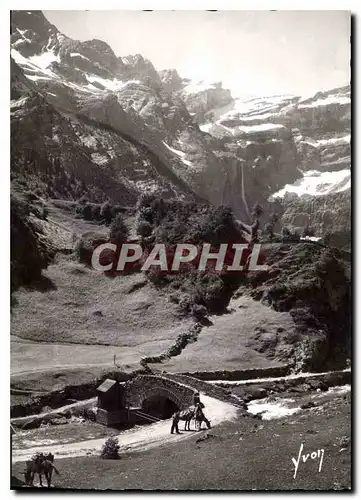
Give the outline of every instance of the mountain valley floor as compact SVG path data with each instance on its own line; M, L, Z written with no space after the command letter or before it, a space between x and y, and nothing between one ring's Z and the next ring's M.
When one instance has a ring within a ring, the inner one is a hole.
M274 420L261 420L248 415L239 417L234 421L221 424L210 431L197 432L190 438L141 452L121 453L121 460L103 460L98 457L87 457L54 459L61 476L53 475L53 488L115 490L296 490L351 490L351 394L337 396L320 406L304 410L296 414ZM294 479L295 468L291 458L297 460L301 443L305 443L302 454L306 455L321 449L325 450L322 468L318 473L319 460L308 459L300 462L296 478ZM12 470L12 483L14 489L23 479L24 463L15 463Z

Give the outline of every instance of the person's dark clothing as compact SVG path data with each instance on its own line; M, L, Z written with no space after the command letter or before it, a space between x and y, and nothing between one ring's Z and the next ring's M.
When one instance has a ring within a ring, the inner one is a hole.
M206 424L209 430L211 427L210 421L204 416L204 415L203 413L203 420Z
M171 429L171 434L175 433L174 432L174 431L178 434L180 434L179 427L178 429L178 424L180 419L180 415L178 411L177 413L174 414L173 417Z
M193 398L193 405L197 407L198 404L200 404L200 397L199 395L195 395Z
M210 421L205 417L203 410L202 412L202 409L200 405L199 405L197 409L197 411L196 416L200 423L200 427L201 426L203 421L205 422L209 430L211 427Z

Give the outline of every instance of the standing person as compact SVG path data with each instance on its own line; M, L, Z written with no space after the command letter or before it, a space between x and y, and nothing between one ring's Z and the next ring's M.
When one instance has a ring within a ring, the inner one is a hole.
M180 418L180 411L178 411L173 415L172 420L171 434L173 434L174 430L177 434L180 434L179 427L178 429L178 425Z
M197 407L199 403L200 405L200 393L198 392L196 392L193 397L193 404L196 408Z

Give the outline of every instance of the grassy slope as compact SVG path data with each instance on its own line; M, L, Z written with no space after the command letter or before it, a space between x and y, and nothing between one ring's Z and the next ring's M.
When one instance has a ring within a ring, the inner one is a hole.
M190 326L191 321L177 319L176 306L167 300L166 294L160 295L140 274L112 279L101 276L83 266L62 258L58 264L50 266L44 274L54 283L57 289L45 292L20 290L15 294L19 304L13 309L12 322L12 375L41 371L57 371L109 367L113 366L113 354L117 355L117 363L126 371L137 368L141 357L160 354L168 349L178 335ZM285 332L293 333L293 323L288 313L279 313L247 297L236 300L231 306L235 310L229 314L211 318L214 324L202 330L196 342L187 346L181 354L155 367L170 371L221 370L236 370L252 368L262 368L283 364L277 358L271 359L266 354L255 350L256 343L251 340L259 329L264 329L260 337L277 338L277 329L282 326ZM24 338L39 342L23 342ZM94 311L101 311L101 316L95 315Z
M125 347L133 347L151 340L161 343L173 338L184 327L176 319L176 306L170 302L165 308L166 296L157 293L141 274L120 277L115 279L109 278L63 257L58 264L52 265L43 273L53 284L54 288L45 292L36 290L30 292L23 289L15 293L18 303L12 313L12 334L24 338L44 342L113 345Z
M18 302L12 312L12 373L18 375L17 382L24 378L28 387L28 375L38 372L38 378L32 379L39 390L46 390L44 370L53 381L59 372L78 372L77 379L81 380L82 374L90 370L98 371L112 366L114 353L122 370L127 371L138 368L141 357L158 355L165 352L174 342L177 336L188 329L192 321L180 319L176 305L170 301L166 289L157 289L141 274L109 278L73 261L70 256L58 255L56 262L43 273L47 280L48 289L18 290L14 295ZM248 297L244 296L232 301L230 314L211 318L214 325L203 328L196 342L187 346L180 355L154 367L174 372L220 370L239 370L270 367L286 363L292 356L292 350L297 339L293 321L288 313L280 313ZM52 235L60 247L69 249L83 231L105 231L104 226L74 218L72 211L58 206L50 206L48 236ZM300 269L298 259L293 264L295 270ZM127 225L134 225L130 214ZM25 343L23 339L37 341L31 344ZM51 229L56 222L57 232Z
M178 335L190 326L191 321L179 321L175 305L168 302L166 297L160 294L140 274L112 279L102 276L64 256L59 255L55 263L43 273L45 277L41 286L31 289L19 289L14 295L17 301L12 311L11 326L12 339L11 348L11 374L19 374L13 378L19 388L47 390L54 384L60 388L65 385L89 380L89 369L96 377L104 368L113 366L113 354L117 355L117 362L125 372L139 368L140 357L159 354L171 346ZM48 222L40 222L47 237L60 249L70 250L83 232L105 230L104 226L74 218L69 204L65 209L50 205Z
M351 457L349 445L343 446L340 441L344 436L350 437L350 403L349 396L336 398L322 408L314 408L283 419L271 421L260 421L248 417L240 418L238 422L224 424L211 430L212 438L197 444L198 433L190 439L144 452L123 455L120 461L104 460L94 457L57 460L56 465L61 472L61 476L53 476L54 486L60 488L115 489L176 489L180 490L223 489L235 490L310 489L334 489L349 488L351 484ZM294 467L290 458L297 458L300 446L303 440L305 454L323 448L325 452L322 470L318 473L318 462L310 460L300 464L297 478L293 479ZM23 464L15 464L13 468L13 476L21 480Z
M41 390L46 390L45 384L35 380L32 374L46 371L53 380L58 372L78 371L80 380L82 372L113 366L113 355L117 354L117 363L126 371L138 368L140 357L158 355L167 350L179 334L190 326L191 320L180 319L177 313L176 305L169 301L166 293L155 289L141 274L120 277L113 279L103 276L63 255L58 255L56 262L44 272L46 288L40 289L20 289L13 295L18 301L12 312L12 373L27 379L30 374L34 383ZM205 328L200 334L198 342L187 347L182 355L172 359L162 367L174 371L185 371L215 369L238 369L271 366L274 361L255 351L251 345L247 345L247 337L258 326L262 326L272 334L279 323L289 327L289 318L249 300L246 307L231 314L216 318L214 326ZM104 226L74 218L70 205L62 208L50 204L48 222L42 223L46 233L59 248L71 249L80 234L86 231L105 231ZM127 225L133 225L130 219Z
M288 313L280 313L247 297L242 297L230 302L230 313L225 315L212 317L212 325L203 329L199 335L197 342L187 346L180 355L156 366L171 372L190 371L239 370L270 367L283 364L276 359L267 358L265 354L254 349L257 343L254 337L262 328L261 338L267 338L277 342L278 336L277 329L283 328L287 335L291 335L294 331L294 323Z

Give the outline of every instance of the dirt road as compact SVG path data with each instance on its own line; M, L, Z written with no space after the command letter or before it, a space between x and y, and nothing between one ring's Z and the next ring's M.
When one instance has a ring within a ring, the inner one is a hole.
M121 452L145 450L169 442L182 440L193 435L193 432L188 431L184 431L180 434L170 434L171 420L165 420L146 426L137 426L133 429L122 432L117 435L121 448ZM61 444L61 443L48 446L40 440L38 445L31 448L23 449L13 449L12 460L13 463L21 462L29 458L38 451L51 452L58 458L75 457L90 455L95 455L99 453L106 439L103 438L99 439L94 439L72 443ZM225 421L235 420L237 414L238 408L232 405L201 394L201 399L205 406L205 413L207 417L211 422L213 427ZM182 430L182 423L180 423L180 430Z

